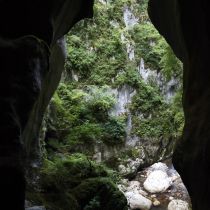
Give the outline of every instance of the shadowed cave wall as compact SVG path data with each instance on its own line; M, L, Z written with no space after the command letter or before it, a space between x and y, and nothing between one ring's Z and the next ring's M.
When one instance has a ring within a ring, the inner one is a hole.
M62 37L71 27L75 22L84 17L91 17L93 0L79 0L41 1L28 1L24 0L16 2L9 0L0 0L0 67L1 71L0 94L0 130L1 134L0 149L0 197L1 205L6 206L5 210L9 209L24 210L24 162L25 156L33 157L38 151L37 139L44 111L60 79L65 57L65 45ZM183 137L178 143L173 160L175 166L181 175L188 189L191 196L194 210L206 210L210 208L208 203L210 184L209 174L210 150L209 138L210 134L209 87L210 76L209 67L209 43L210 29L209 22L210 16L208 12L207 0L196 1L178 0L150 0L149 7L150 16L154 24L171 45L175 53L184 62L184 95L183 99L186 122Z
M186 124L185 125L182 139L178 143L173 158L173 163L180 174L184 182L187 187L192 200L193 210L205 210L210 209L209 205L210 191L210 180L209 176L210 166L210 103L210 83L209 58L210 36L210 27L209 22L210 18L209 7L206 0L197 1L177 0L150 0L149 7L149 13L152 21L156 27L169 43L172 47L175 53L182 61L184 65L184 90L183 101Z
M0 0L0 68L1 72L0 85L0 130L1 134L0 149L0 202L5 210L24 210L25 188L24 170L27 160L39 154L38 136L44 112L59 82L64 65L65 55L65 43L63 37L76 22L83 18L92 16L92 10L93 0L64 0L30 1L24 0L18 1L4 0Z

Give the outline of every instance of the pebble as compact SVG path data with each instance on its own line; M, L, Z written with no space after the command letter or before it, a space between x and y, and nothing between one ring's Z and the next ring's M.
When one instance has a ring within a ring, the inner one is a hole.
M170 201L174 200L174 197L170 196L169 199Z
M154 207L155 206L159 206L161 204L160 201L159 202L156 198L153 202Z

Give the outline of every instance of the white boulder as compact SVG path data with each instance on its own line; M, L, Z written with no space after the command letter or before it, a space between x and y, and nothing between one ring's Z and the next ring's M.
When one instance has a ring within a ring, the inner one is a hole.
M153 171L158 170L160 170L166 172L169 170L166 164L164 163L159 162L157 163L156 163L149 167L149 170Z
M189 206L187 202L186 201L178 200L173 200L169 203L168 208L168 210L189 210Z
M128 205L129 204L131 210L137 209L148 210L151 208L152 204L152 202L151 201L140 194L133 192L126 192L125 195L128 201Z
M151 172L147 178L143 185L146 190L151 193L159 193L164 192L169 188L172 183L170 178L168 177L167 173L160 170L156 170L156 171Z

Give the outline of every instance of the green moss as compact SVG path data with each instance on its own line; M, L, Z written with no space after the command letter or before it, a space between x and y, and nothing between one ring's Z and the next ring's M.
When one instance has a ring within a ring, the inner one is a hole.
M80 89L76 89L71 85L61 83L51 102L50 113L47 124L48 126L48 137L46 141L48 147L48 151L58 150L60 152L68 152L76 151L81 152L84 148L85 145L91 152L95 143L100 142L110 145L119 145L124 143L125 137L125 125L121 120L110 118L108 112L114 105L116 101L112 94L109 86L98 87L93 85L84 86Z
M125 124L116 118L111 118L104 124L103 131L104 131L103 134L102 141L107 144L110 145L123 145L123 144L125 141L126 132L125 131Z
M64 156L61 158L57 158L53 161L45 160L41 173L41 179L40 177L41 186L41 191L36 193L36 197L33 196L33 201L44 204L48 209L55 210L61 210L98 209L107 210L114 209L118 210L127 209L127 202L124 196L118 189L113 182L113 178L111 174L104 167L93 162L87 159L84 155L79 154L75 154L70 156Z
M100 125L101 124L92 123L88 122L84 122L84 123L78 126L73 127L69 132L65 139L66 139L66 143L71 145L74 146L78 144L87 144L85 145L92 144L92 145L94 144L101 139L102 135L102 129Z
M133 133L137 135L146 139L168 139L172 138L177 139L181 134L183 127L184 123L184 119L181 100L181 93L179 90L178 92L170 103L167 103L159 93L157 88L145 83L141 83L139 91L134 97L130 108L133 114Z
M45 160L41 175L41 189L31 193L29 197L43 203L50 210L70 209L75 210L83 209L88 210L94 209L121 210L126 209L126 201L111 180L117 180L117 173L110 173L108 169L88 160L85 155L69 154L80 152L92 158L95 152L95 144L99 145L118 148L123 147L126 139L126 113L119 117L113 118L109 114L116 102L116 97L112 94L112 90L127 85L135 89L136 93L128 107L132 117L132 134L144 139L145 144L162 142L179 137L183 128L184 118L182 110L180 89L175 89L178 93L170 103L166 102L160 89L154 80L144 81L138 71L141 59L145 60L145 68L150 68L151 71L157 71L163 74L165 83L172 78L182 81L181 71L182 67L180 61L175 57L171 49L159 34L149 20L146 9L148 0L112 0L104 4L97 0L94 7L94 18L90 20L84 20L78 23L67 36L67 50L68 54L64 81L60 84L50 104L48 117L46 117L47 131L45 140L48 160ZM127 6L139 21L133 28L125 28L123 13ZM123 152L122 159L137 158L141 155L139 150L134 148ZM116 168L119 160L117 155L105 162L108 166ZM133 60L129 59L127 46L129 43L134 48L135 56ZM78 75L79 81L71 81L73 71Z
M122 194L113 184L110 179L104 178L93 178L95 179L90 179L86 180L82 183L78 187L74 189L73 193L77 199L78 198L80 201L81 207L85 209L95 197L95 192L97 191L98 192L97 197L98 205L101 207L98 209L105 210L113 209L120 210L127 209L127 202L123 195Z

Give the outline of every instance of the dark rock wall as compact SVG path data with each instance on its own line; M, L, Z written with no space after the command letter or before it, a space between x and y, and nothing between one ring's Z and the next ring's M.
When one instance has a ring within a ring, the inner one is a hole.
M0 146L0 201L5 210L9 209L24 210L24 166L23 156L36 154L38 135L44 111L59 81L65 58L65 48L62 36L80 19L92 15L92 0L62 0L30 1L24 0L18 1L0 0L0 69L1 73L0 82L0 131L1 135ZM210 29L209 23L210 17L209 9L207 0L196 1L178 0L150 0L149 11L152 20L155 25L168 41L177 55L184 62L184 95L183 99L186 122L183 137L178 144L175 152L173 161L188 189L191 196L194 210L209 210L210 182L209 174L210 168L210 145L209 141L210 133L210 73L209 69Z
M209 60L210 38L210 27L209 23L210 17L208 2L207 0L196 1L178 0L150 0L149 7L149 14L154 24L160 32L166 39L172 47L177 56L183 61L184 67L184 89L183 102L186 122L182 139L178 143L173 158L173 162L187 187L191 197L193 206L193 210L206 210L210 209L209 203L210 193L210 178L209 174L210 170L210 75Z
M0 132L1 136L0 145L0 201L1 205L4 210L24 210L24 194L25 186L24 171L25 159L34 157L37 153L39 132L44 112L59 82L64 65L65 55L65 43L62 37L76 22L83 18L92 16L92 8L93 0L49 0L43 1L39 0L35 1L21 0L22 1L0 0L0 69L1 73L0 82Z

